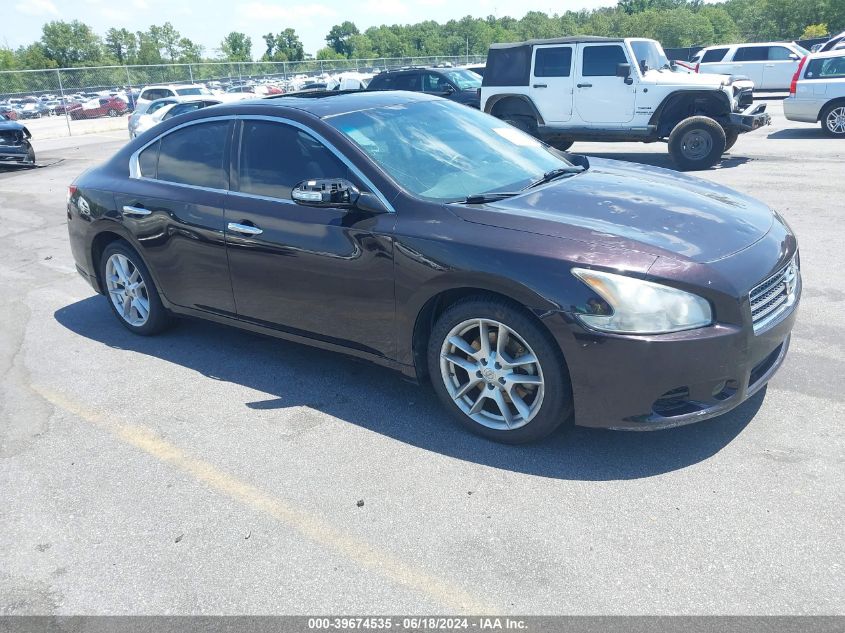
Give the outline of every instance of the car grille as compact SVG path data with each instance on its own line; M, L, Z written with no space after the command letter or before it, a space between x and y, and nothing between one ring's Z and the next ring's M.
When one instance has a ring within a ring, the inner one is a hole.
M793 258L787 265L752 289L749 295L753 327L755 334L761 333L774 323L793 306L797 298L800 275L797 259Z

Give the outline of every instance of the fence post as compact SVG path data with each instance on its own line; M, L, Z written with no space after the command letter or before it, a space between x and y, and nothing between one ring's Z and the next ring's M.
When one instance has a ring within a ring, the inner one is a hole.
M241 62L238 62L238 73L239 81L243 80L242 79L242 66Z
M192 66L189 62L188 66L190 79L190 83L193 84L194 82L192 70Z
M134 111L136 104L136 99L132 92L132 87L130 74L128 66L124 66L126 72L127 80L128 98L131 103L132 109Z
M56 68L56 72L58 80L60 93L61 94L64 112L69 133L69 136L72 136L72 132L70 123L69 114L67 108L67 104L64 93L60 70Z

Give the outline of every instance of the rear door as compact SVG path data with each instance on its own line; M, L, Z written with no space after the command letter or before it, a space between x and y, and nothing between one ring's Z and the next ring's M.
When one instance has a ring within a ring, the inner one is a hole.
M755 89L762 89L763 83L763 75L765 66L768 62L769 50L769 46L761 46L750 45L746 46L738 46L735 52L731 63L729 66L729 74L740 75L744 75L753 81Z
M577 112L584 121L591 123L601 123L610 126L621 126L633 119L635 102L637 79L637 70L632 63L631 72L633 83L627 85L623 78L616 76L618 63L630 63L622 42L609 44L582 44L578 46L578 67L579 71L575 86L574 97Z
M543 118L548 123L566 122L572 118L573 85L574 81L573 65L575 45L542 45L534 47L531 77L529 87L529 95Z
M147 146L132 162L132 173L123 190L115 194L120 220L134 236L144 259L150 266L165 297L175 304L189 308L233 315L234 307L224 240L224 205L228 183L228 158L232 120L212 120L194 123L175 129Z
M800 56L789 47L778 45L768 46L768 60L764 67L761 89L772 90L788 90L791 82L792 77L797 70L800 62Z

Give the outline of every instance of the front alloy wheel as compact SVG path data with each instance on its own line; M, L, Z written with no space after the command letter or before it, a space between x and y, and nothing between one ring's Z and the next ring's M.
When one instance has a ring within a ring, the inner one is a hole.
M454 402L472 420L488 428L505 431L519 428L529 423L541 408L544 394L544 383L542 369L531 347L515 332L504 324L488 319L473 319L457 324L445 339L442 346L440 368L442 380Z
M537 319L518 305L500 297L476 296L464 299L450 306L438 319L430 335L428 350L428 368L435 391L446 407L469 430L494 440L509 443L522 443L541 439L571 419L572 399L568 372L555 340Z

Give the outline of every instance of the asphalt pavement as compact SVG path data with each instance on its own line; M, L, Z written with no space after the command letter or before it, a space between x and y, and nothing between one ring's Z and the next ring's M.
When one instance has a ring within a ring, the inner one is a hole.
M76 273L68 245L64 206L67 186L78 173L110 156L124 141L125 131L35 142L41 169L0 171L0 614L303 614L324 613L699 614L842 614L845 486L845 248L845 142L824 137L817 126L786 122L775 100L773 126L742 136L720 167L695 174L760 198L782 214L798 234L805 290L788 358L767 389L724 417L654 434L577 429L535 446L501 446L466 433L449 420L430 389L413 386L387 370L337 355L208 323L187 320L158 338L134 337L118 324L105 304ZM671 167L664 145L580 143L572 151Z

